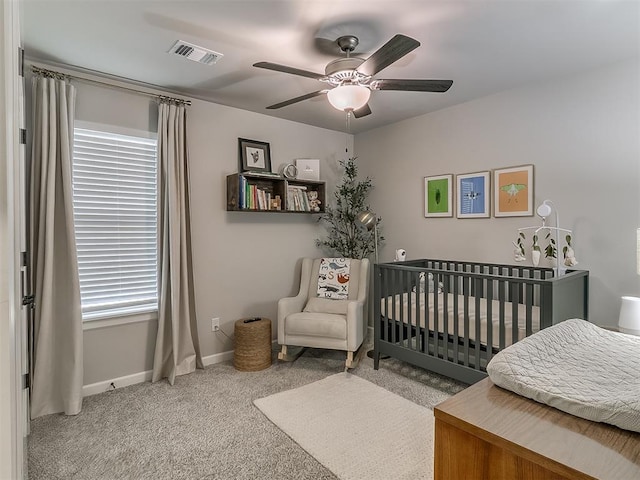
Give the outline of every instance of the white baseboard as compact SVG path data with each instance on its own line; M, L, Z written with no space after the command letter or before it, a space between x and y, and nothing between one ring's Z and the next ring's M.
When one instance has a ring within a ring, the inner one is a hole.
M151 381L153 371L150 370L116 378L106 380L83 386L82 391L83 398L84 397L100 393L113 389L112 384L117 388L119 388L144 382Z
M152 377L152 370L141 372L116 378L106 380L83 386L82 391L83 397L105 392L109 390L113 389L112 384L117 388L121 388L127 386L150 381ZM233 350L224 352L203 357L203 363L205 367L211 365L233 359Z
M229 360L233 360L234 350L223 352L203 357L203 362L204 366L220 363Z

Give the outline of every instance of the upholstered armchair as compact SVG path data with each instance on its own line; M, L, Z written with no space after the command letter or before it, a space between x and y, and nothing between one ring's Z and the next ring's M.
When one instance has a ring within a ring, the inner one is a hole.
M329 285L325 285L327 268L328 261L337 259L320 259L304 258L302 262L300 286L298 294L294 297L281 298L278 303L278 342L281 346L281 351L278 355L278 359L287 359L287 346L294 346L343 350L347 352L346 367L351 368L354 364L354 355L364 340L367 327L367 301L369 278L369 259L350 259L349 273L339 275L341 282L348 283L348 291L341 294L347 298L325 298L336 290Z

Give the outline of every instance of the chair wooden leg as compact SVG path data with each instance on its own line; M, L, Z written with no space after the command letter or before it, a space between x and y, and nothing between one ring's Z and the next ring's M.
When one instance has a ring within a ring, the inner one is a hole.
M354 352L348 351L347 354L346 364L346 368L352 368L354 365L353 358L354 360Z
M283 360L286 359L287 355L287 347L286 345L282 345L281 350L278 354L278 358L279 360Z
M282 345L281 350L278 354L278 360L289 362L293 362L294 361L303 354L306 348L304 347L292 346L292 348L288 349L287 345Z

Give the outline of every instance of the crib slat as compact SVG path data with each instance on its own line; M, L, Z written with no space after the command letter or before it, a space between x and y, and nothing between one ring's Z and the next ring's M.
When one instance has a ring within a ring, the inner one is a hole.
M421 330L422 336L419 348L422 353L427 353L428 351L429 328L430 322L430 312L428 288L428 274L425 272L421 272L425 275L422 290L422 296L424 307L424 326Z
M527 284L526 287L525 312L526 321L525 330L525 334L528 338L533 332L532 316L533 304L533 298L534 284Z
M420 309L421 301L421 297L419 281L419 275L414 273L413 272L412 280L413 278L412 285L410 291L416 293L410 293L409 296L413 295L415 299L416 306L415 311L415 318L412 319L415 321L415 326L410 326L410 335L408 341L408 348L411 350L417 350L417 343L419 339L419 329L421 313ZM409 298L409 303L411 303L411 298Z
M439 319L439 310L440 300L437 286L439 278L437 273L433 273L433 285L434 283L433 292L434 305L433 312L433 356L438 356L438 345L439 331L438 327Z
M453 311L454 314L453 319L454 324L453 349L453 357L455 362L458 363L459 361L459 306L458 302L459 294L459 276L456 274L452 275L453 281L453 304L454 302Z
M422 323L423 313L424 307L423 309L422 292L420 286L420 276L419 272L414 272L414 276L415 302L416 306L415 307L416 312L414 322L415 320L414 330L412 330L412 335L415 334L415 338L414 341L410 341L410 348L417 352L420 351L421 334L421 330L420 326Z
M381 270L382 275L380 281L380 286L382 298L384 299L384 316L382 320L381 331L381 335L384 341L388 343L388 329L389 319L391 315L391 311L392 305L390 297L391 293L389 287L389 278L390 272L382 267Z
M493 351L493 292L494 280L487 280L487 287L486 291L487 295L487 321L486 330L487 328L486 357L487 363L491 360Z
M393 312L392 319L393 317L391 332L391 342L395 344L396 342L396 336L398 316L397 311L396 305L399 304L399 308L403 310L402 292L396 292L394 287L394 293ZM400 285L399 282L399 278L400 272L397 270L393 270L391 274L392 283L396 288Z
M506 281L499 281L499 346L500 350L504 350L506 341L505 314L506 290L507 290Z
M512 304L512 337L511 344L515 344L518 340L518 306L520 302L520 288L513 288L513 296L511 306Z
M474 362L476 371L480 369L480 358L481 352L480 348L482 340L481 335L481 296L478 294L482 292L482 278L476 278L474 283L475 285L475 331L475 360Z
M444 306L443 329L443 356L446 360L450 361L450 357L449 352L450 352L449 343L449 320L450 316L449 291L450 286L449 283L451 278L448 274L445 278L443 275L443 292Z
M469 367L469 292L471 284L471 277L463 277L463 331L464 353L464 365ZM467 285L467 279L469 280Z
M384 296L386 301L385 310L385 315L383 329L383 333L385 342L389 342L390 317L391 319L395 313L395 293L391 291L389 285L389 281L392 280L392 271L386 270L384 272L382 284L383 284Z
M398 340L401 344L404 340L404 335L407 324L411 318L411 308L410 306L406 308L406 313L404 307L400 307L400 322L397 327L398 333ZM400 277L400 285L402 285L402 291L406 291L409 280L407 276L407 272L402 270L398 270L398 274Z

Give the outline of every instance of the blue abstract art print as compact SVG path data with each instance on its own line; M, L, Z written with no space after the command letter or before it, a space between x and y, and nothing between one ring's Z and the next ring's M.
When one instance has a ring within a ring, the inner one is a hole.
M490 216L490 172L482 172L457 175L457 218L486 218Z

